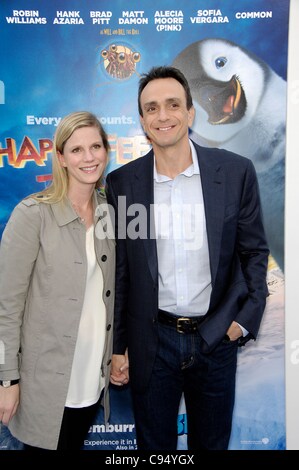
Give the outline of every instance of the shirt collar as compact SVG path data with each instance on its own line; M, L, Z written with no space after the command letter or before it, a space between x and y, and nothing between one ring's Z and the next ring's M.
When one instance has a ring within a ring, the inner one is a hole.
M192 164L180 174L189 177L200 174L199 173L199 167L197 155L195 148L191 140L189 138L190 149L191 147ZM157 171L156 164L156 160L154 157L154 180L159 183L160 182L170 181L172 179L168 177L168 176L160 174Z

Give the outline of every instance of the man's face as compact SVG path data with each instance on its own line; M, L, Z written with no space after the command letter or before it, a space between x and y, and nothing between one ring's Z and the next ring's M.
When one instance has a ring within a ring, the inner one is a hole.
M153 145L163 148L174 146L184 139L188 139L188 130L192 125L195 111L193 107L188 110L186 104L186 97L184 88L178 81L172 78L163 78L161 79L156 79L148 83L142 92L140 98L140 102L143 114L140 118L141 123L145 132Z

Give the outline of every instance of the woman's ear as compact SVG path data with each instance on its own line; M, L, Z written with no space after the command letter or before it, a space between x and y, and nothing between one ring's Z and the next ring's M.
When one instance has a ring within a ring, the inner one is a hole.
M56 151L57 157L59 161L61 166L64 167L66 167L66 163L63 155L60 151Z

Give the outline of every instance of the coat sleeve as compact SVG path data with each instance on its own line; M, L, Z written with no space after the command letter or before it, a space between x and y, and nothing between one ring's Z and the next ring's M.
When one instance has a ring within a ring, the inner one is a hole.
M6 380L19 378L19 363L18 359L20 346L20 335L24 311L31 277L40 246L40 237L39 239L41 220L39 204L32 199L25 199L15 207L3 233L0 248L0 346L2 350L0 365L0 379L7 379Z

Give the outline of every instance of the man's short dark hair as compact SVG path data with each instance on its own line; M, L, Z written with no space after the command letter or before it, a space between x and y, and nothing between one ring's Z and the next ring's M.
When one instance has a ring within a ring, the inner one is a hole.
M148 73L144 73L141 77L139 82L138 97L138 106L139 114L143 117L143 112L141 107L140 100L141 93L148 83L156 79L172 78L178 81L183 87L185 91L187 109L189 110L193 105L192 97L189 85L187 80L182 72L178 69L174 67L170 66L160 66L156 67L152 67Z

